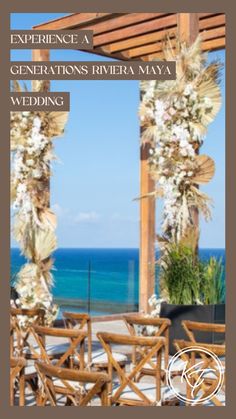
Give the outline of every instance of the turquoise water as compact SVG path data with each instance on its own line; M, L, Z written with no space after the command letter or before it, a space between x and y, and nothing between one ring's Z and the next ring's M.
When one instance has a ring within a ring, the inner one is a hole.
M139 249L58 249L54 254L55 263L55 269L53 272L55 283L52 291L55 298L59 299L64 309L69 308L66 303L67 299L78 300L84 302L84 311L90 310L95 314L105 312L115 312L119 304L122 311L126 305L131 310L137 309L138 299ZM22 264L25 262L18 249L11 249L11 269L13 279ZM207 260L210 256L221 257L225 263L225 249L200 249L200 255L202 259ZM156 291L158 294L158 279L156 285ZM92 306L96 303L96 307ZM88 279L90 275L90 282Z

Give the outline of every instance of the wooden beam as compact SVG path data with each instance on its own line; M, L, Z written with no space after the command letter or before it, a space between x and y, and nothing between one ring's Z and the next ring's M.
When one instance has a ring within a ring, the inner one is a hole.
M118 17L114 15L109 19L103 22L97 23L96 22L92 25L86 26L86 29L92 29L95 35L99 35L98 34L110 32L114 30L126 27L130 27L134 24L136 24L154 19L155 18L159 18L166 15L167 14L159 13L129 13Z
M113 53L115 54L111 54L109 50L105 47L98 47L91 50L82 51L90 54L94 54L107 57L108 58L116 59L119 60L126 61L130 60L130 58L128 52L128 51Z
M143 46L131 49L126 52L128 53L130 58L134 58L139 57L144 55L158 52L162 52L162 39L161 41L153 43ZM171 38L175 37L174 36L174 34L171 34L173 35L169 37Z
M215 28L211 30L202 32L201 35L203 40L202 45L202 51L214 50L224 48L225 44L225 27L218 27L220 28ZM154 43L129 50L126 51L129 57L133 59L136 58L136 59L141 57L143 59L145 55L149 55L149 60L162 56L163 58L162 49L162 41ZM174 50L176 44L175 39L173 39L172 44Z
M214 28L220 26L224 26L226 21L225 16L225 14L220 14L210 17L209 17L199 20L199 30L208 29Z
M154 294L155 288L155 198L144 198L140 200L140 251L139 260L140 258L139 267L139 310L147 313L149 310L148 299ZM150 175L148 161L150 145L146 144L145 146L141 145L140 156L141 159L140 164L140 192L141 196L153 191L155 188L155 184Z
M204 30L200 32L202 40L204 41L208 41L212 39L220 38L221 37L225 37L225 26L220 26L222 27L219 27L207 30Z
M161 31L156 31L149 34L138 36L122 41L109 44L109 49L111 53L115 52L122 51L134 48L137 48L162 40L166 34L167 30L159 30ZM168 30L168 33L172 36L176 35L176 31L177 29L173 27Z
M203 42L202 49L204 51L210 51L217 50L225 48L226 40L225 42L225 37L221 37L219 38L218 38Z
M161 17L142 23L132 25L125 28L112 31L109 33L105 33L100 35L94 36L94 45L99 46L112 43L113 42L126 39L131 37L148 33L161 29L168 28L172 27L176 25L176 14L172 14L167 16Z
M55 30L70 29L93 23L99 22L102 20L106 19L110 19L111 16L120 16L120 14L110 13L75 13L56 19L33 26L33 29L42 30Z
M202 50L205 51L212 51L222 49L226 48L225 47L226 41L225 36L220 36L219 38L211 39L202 42ZM163 53L159 50L152 54L142 55L144 56L139 57L140 60L147 61L151 61L158 58L159 59L163 59L164 57ZM205 35L206 38L211 35L206 32ZM224 30L221 32L225 33L225 28L221 28ZM203 37L204 40L204 35Z

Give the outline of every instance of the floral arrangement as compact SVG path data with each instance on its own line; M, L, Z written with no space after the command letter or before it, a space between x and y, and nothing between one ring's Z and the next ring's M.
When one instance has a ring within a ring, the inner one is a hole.
M204 140L208 124L212 122L220 108L221 102L221 95L218 83L218 76L220 67L219 63L206 64L206 55L201 52L201 40L199 36L192 46L188 47L184 44L177 42L177 53L173 51L170 41L165 40L163 52L166 60L176 60L176 80L170 81L145 81L141 83L142 100L140 110L140 117L142 128L142 142L150 144L150 156L149 160L150 172L156 183L156 189L150 195L163 198L164 203L162 229L162 236L158 236L160 247L165 248L170 243L177 243L190 234L195 234L195 246L198 239L194 222L194 208L201 212L208 221L211 215L209 205L211 201L209 197L199 190L199 185L209 182L214 174L214 161L206 155L199 155L199 150Z
M11 197L14 214L13 233L20 246L22 252L28 261L17 274L16 289L18 293L20 306L24 308L44 308L46 315L46 321L49 325L57 314L57 308L54 304L50 290L53 283L53 279L51 271L53 264L51 254L57 247L55 231L56 225L56 216L49 207L49 181L51 173L51 162L55 157L53 153L53 144L52 139L63 134L67 116L67 112L11 112L11 127L10 131L11 139L12 165L11 188ZM44 88L44 82L37 82L35 90L41 92ZM21 90L19 83L15 82L13 87L17 91Z
M176 80L170 81L141 81L141 96L140 117L142 129L142 144L149 144L150 155L149 160L150 173L155 182L155 190L142 198L159 197L163 199L163 208L161 234L157 236L161 253L159 261L162 270L165 266L165 258L171 246L179 244L191 248L196 252L199 238L199 230L194 218L201 212L207 221L211 216L210 205L212 200L206 194L199 190L199 185L208 183L214 175L215 167L214 162L209 156L199 155L199 151L204 141L208 125L213 121L221 106L221 95L219 85L219 74L221 65L217 62L206 65L207 55L202 53L200 35L190 47L176 40L176 47L174 52L169 38L163 41L163 53L166 60L176 61ZM168 290L160 283L162 299L158 299L155 295L150 298L149 303L151 310L151 316L158 316L163 298L168 301Z

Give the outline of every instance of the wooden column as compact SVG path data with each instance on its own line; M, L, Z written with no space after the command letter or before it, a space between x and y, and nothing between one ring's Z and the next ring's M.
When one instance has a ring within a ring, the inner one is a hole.
M50 61L50 50L46 49L47 50L33 50L32 53L32 61L41 61L39 62L46 61ZM49 91L50 89L50 81L48 80L49 81L45 81L45 86L44 91ZM32 83L32 87L34 91L34 89L35 82L33 79Z
M199 20L198 13L178 13L177 21L178 29L178 36L180 41L187 42L188 45L191 45L195 40L198 35L199 31Z
M198 13L180 13L179 12L177 21L178 29L178 34L180 41L186 42L189 46L195 41L199 33L199 20ZM191 209L191 213L193 221L195 228L199 230L199 213L198 208L194 207ZM198 242L195 250L197 255L198 252ZM199 150L196 150L197 154L199 153Z
M38 62L46 61L50 61L50 50L46 49L47 50L42 50L38 49L40 50L33 50L32 53L32 61L40 61ZM45 187L45 193L48 193L48 207L50 207L50 175L48 175L48 178ZM43 92L44 90L45 92L50 90L50 80L46 80L44 84ZM35 88L35 80L33 80L32 83L32 89L34 92Z
M139 277L139 311L142 311L146 313L149 311L148 300L154 292L155 286L155 198L144 198L140 200L140 254ZM141 146L140 155L140 195L142 196L154 190L155 188L155 183L150 177L148 164L149 150L149 146L147 143L145 146Z

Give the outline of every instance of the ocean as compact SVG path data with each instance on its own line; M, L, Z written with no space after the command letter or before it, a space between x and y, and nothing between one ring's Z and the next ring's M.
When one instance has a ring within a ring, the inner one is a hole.
M89 312L94 315L99 314L108 314L129 311L136 311L138 307L138 287L139 265L139 249L91 249L61 248L56 251L53 256L55 261L53 273L54 279L54 285L52 291L56 302L60 307L59 318L61 315L61 310L73 309L73 310ZM26 263L18 248L14 247L11 251L11 276L13 281L22 264ZM212 256L219 258L225 263L225 249L199 249L201 259L207 260ZM158 296L158 274L156 274L156 292Z

